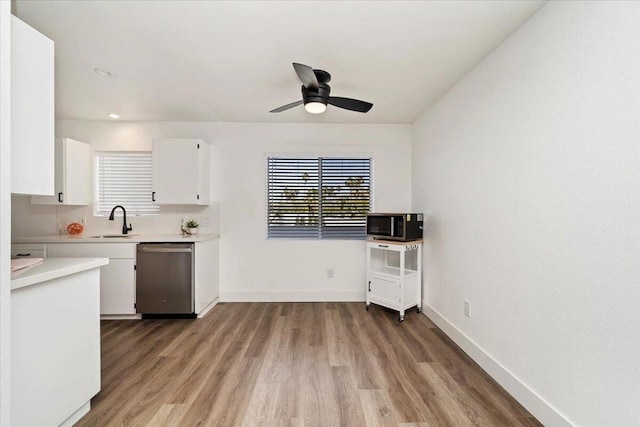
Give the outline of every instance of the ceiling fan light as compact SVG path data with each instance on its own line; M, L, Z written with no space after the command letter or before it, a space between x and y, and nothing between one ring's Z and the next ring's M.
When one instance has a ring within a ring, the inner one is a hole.
M325 104L321 102L309 102L305 104L305 110L310 113L315 114L320 114L324 112L325 112L326 108L326 104Z

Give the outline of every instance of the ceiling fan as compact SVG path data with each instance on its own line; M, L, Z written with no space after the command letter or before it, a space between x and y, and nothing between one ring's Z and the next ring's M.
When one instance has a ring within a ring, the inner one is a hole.
M302 89L302 100L285 105L270 111L272 113L278 113L303 104L307 112L315 114L324 113L328 104L341 108L362 113L366 113L372 108L373 104L359 100L350 98L330 96L330 87L327 83L331 80L331 75L326 71L315 69L303 64L293 63L293 66L300 80L303 84Z

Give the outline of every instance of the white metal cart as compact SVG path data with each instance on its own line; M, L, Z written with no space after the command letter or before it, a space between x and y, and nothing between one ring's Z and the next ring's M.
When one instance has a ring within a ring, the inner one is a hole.
M421 283L422 271L422 240L404 242L380 240L368 240L367 245L367 279L366 308L369 309L371 303L399 311L399 322L404 320L405 310L415 306L420 313L422 303L421 296L422 288ZM407 268L407 256L414 256L412 268ZM398 252L395 258L393 263L391 258L393 252Z

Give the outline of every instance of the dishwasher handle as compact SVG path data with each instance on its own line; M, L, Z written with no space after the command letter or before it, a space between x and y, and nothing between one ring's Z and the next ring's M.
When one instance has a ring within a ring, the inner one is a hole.
M145 246L138 248L138 252L155 253L188 253L192 252L192 248L191 247L185 248L173 248L151 247L143 247Z

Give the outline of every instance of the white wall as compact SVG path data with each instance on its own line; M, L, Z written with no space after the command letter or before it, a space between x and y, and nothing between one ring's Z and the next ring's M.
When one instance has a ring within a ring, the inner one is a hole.
M365 300L365 246L363 241L302 241L265 239L266 228L265 181L266 153L287 153L306 152L321 154L372 155L374 164L374 210L409 210L411 193L410 152L410 126L396 125L349 125L267 124L243 125L221 125L215 138L215 144L220 147L221 170L223 174L220 211L221 241L221 296L223 300ZM328 267L334 268L335 277L329 280L325 272Z
M213 162L212 181L214 198L220 202L211 207L161 208L161 216L154 218L136 218L132 219L134 232L162 233L175 232L179 216L187 214L195 216L208 215L212 217L211 231L221 232L221 299L226 301L247 300L364 300L365 266L365 250L363 241L266 240L266 154L364 155L374 157L374 206L376 210L410 210L410 173L411 129L408 125L288 124L261 124L174 122L117 122L57 121L55 134L91 143L94 150L150 150L152 137L199 137L212 144ZM29 235L54 234L60 225L83 215L87 216L87 233L107 231L118 232L121 223L111 223L104 218L91 218L91 208L33 206L25 197L14 197L13 235ZM335 271L334 279L328 279L325 270L330 267ZM30 224L45 224L33 229Z
M10 56L10 11L11 3L7 1L0 1L0 427L10 426L10 374L10 279L10 223L11 219L10 152L10 73L11 67Z
M424 297L428 314L546 425L621 426L640 425L640 182L640 2L551 2L501 45L413 125L412 210L425 212L428 217L425 253ZM463 300L471 303L471 318L463 316Z

